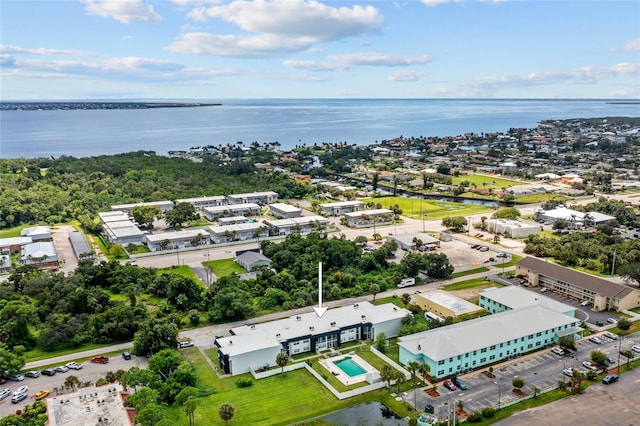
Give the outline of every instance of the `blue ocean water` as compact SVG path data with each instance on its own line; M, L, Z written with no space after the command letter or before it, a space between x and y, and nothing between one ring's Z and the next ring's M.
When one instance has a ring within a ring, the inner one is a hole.
M380 99L270 99L242 100L225 100L199 101L223 103L219 106L191 108L164 108L140 110L75 110L1 111L0 116L0 158L55 156L65 155L79 157L147 150L165 154L171 150L186 150L193 146L231 144L241 141L248 145L256 140L261 144L278 141L282 150L304 144L346 142L352 144L364 145L401 136L453 136L469 132L504 132L513 127L534 128L539 121L548 119L587 118L614 116L640 116L640 103L619 103L603 100L570 100Z

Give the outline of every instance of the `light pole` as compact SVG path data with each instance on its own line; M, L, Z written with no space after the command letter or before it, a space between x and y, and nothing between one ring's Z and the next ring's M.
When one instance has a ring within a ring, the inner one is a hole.
M494 381L494 385L495 383L498 387L498 404L497 408L498 412L500 410L501 400L501 389L500 384L496 381Z

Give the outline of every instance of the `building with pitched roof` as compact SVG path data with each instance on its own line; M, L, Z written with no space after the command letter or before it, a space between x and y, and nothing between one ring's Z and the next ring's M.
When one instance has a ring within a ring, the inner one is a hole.
M31 227L25 228L21 230L21 236L26 237L30 237L33 242L44 241L52 241L52 236L51 229L46 226L37 226L35 227Z
M53 242L43 241L45 242L36 242L29 244L23 246L21 250L21 263L28 265L32 265L39 268L48 267L56 267L58 264L58 257L56 249Z
M111 208L112 211L121 211L128 214L132 213L133 208L138 207L147 206L158 207L163 213L169 210L173 210L174 204L172 201L154 201L152 202L145 202L125 204L116 205L112 205Z
M216 338L215 345L218 349L220 365L225 374L238 375L270 365L274 365L277 353L284 352L291 356L298 354L336 348L345 343L360 340L373 340L377 334L383 333L388 337L396 337L402 325L402 318L411 314L407 309L397 307L390 303L376 306L368 302L360 302L351 306L329 309L320 317L314 312L293 316L283 319L259 324L239 326L230 330L231 336Z
M543 306L536 305L505 311L499 313L422 332L400 337L398 341L400 362L406 365L413 360L430 366L430 375L436 378L441 378L494 363L510 357L531 352L556 343L560 337L567 335L574 336L581 330L579 326L580 320L563 314Z
M627 310L640 307L640 289L634 288L558 265L554 263L533 257L526 257L516 265L516 275L526 277L529 286L541 286L563 296L582 302L587 302L592 305L594 311L607 310Z
M575 308L569 305L562 303L538 293L521 287L513 286L495 287L490 287L480 292L478 305L492 314L502 312L508 310L517 309L529 306L539 305L572 317L575 316Z
M0 238L0 253L19 253L24 245L29 244L33 242L31 237L12 237L8 238Z
M203 229L190 229L188 230L184 230L172 232L165 232L157 234L148 234L143 237L143 241L152 252L205 246L209 244L209 233Z
M236 204L208 207L204 208L204 215L208 220L213 221L221 217L238 216L257 216L261 214L261 206L255 203L245 203L243 204Z
M267 268L271 266L272 260L260 253L252 251L247 251L236 257L235 262L246 270L250 272L262 268Z

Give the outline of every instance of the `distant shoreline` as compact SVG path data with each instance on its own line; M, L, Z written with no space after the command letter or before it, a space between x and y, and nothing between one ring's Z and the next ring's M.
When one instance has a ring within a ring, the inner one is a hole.
M4 102L0 103L0 110L22 110L26 111L49 110L102 110L125 109L144 109L167 108L188 108L214 106L221 106L221 103L194 103L152 102L62 102Z

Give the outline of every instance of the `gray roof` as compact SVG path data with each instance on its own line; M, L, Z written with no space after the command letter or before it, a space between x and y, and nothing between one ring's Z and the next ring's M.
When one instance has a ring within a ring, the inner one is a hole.
M510 310L468 321L458 323L406 336L400 337L398 344L412 353L421 353L434 361L442 360L536 333L577 322L579 320L538 305L514 310ZM421 349L417 350L419 344Z
M407 246L413 246L413 239L415 238L422 241L423 244L432 244L440 241L431 235L424 233L409 233L405 234L401 234L388 237L393 239Z
M145 235L144 239L151 243L158 243L167 240L171 241L191 239L201 235L204 237L208 236L208 232L203 229L194 229L190 230L184 230L172 232L164 232L156 234L149 234Z
M506 286L504 287L491 287L479 293L479 295L500 303L512 309L520 308L533 305L540 305L561 313L567 312L575 310L575 308L533 291L516 286Z
M321 318L314 312L307 313L279 320L253 325L236 327L231 330L235 335L217 339L217 344L224 354L235 355L246 353L268 348L281 347L281 342L292 339L301 338L306 336L323 334L330 331L336 331L343 327L355 326L364 322L375 324L381 323L395 319L399 320L409 314L408 310L397 307L391 303L375 306L368 302L359 302L359 304L327 310Z
M86 239L85 239L83 234L78 231L74 231L69 234L69 239L72 245L72 247L75 253L76 257L80 258L81 255L86 254L92 252Z
M546 261L533 257L526 257L517 264L518 267L525 268L548 277L571 284L575 287L586 289L605 297L611 297L620 298L624 297L633 291L631 288L595 276L580 272Z
M241 261L244 264L251 266L252 265L261 262L271 262L271 259L263 255L263 254L251 251L248 251L236 257L235 262Z
M22 259L34 258L57 258L57 253L53 242L36 242L25 245L22 249L21 255Z
M27 244L32 243L32 238L30 237L12 237L8 238L1 238L0 241L0 247L7 247L16 245L20 245L21 246Z

